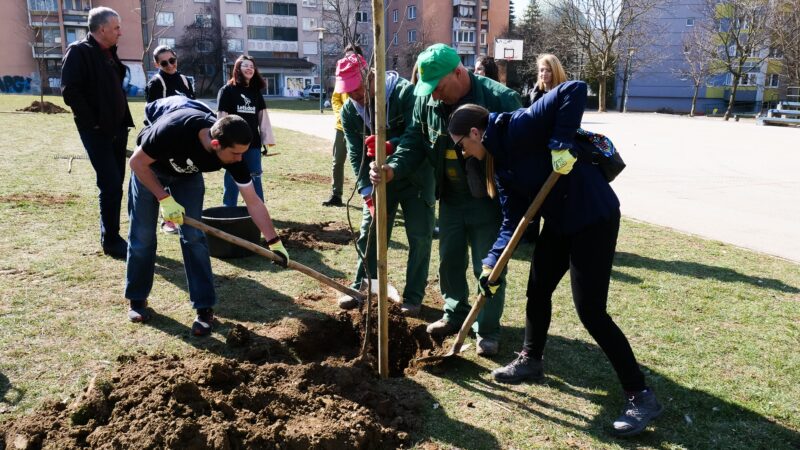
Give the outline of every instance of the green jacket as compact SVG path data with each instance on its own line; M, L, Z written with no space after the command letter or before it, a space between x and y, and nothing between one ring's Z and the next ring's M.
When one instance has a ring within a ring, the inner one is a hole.
M412 124L407 129L393 155L387 158L387 164L393 168L395 181L415 174L417 168L425 159L433 166L437 185L442 182L445 154L446 150L453 148L454 144L447 131L449 115L455 109L429 96L417 96L413 111ZM474 103L485 107L491 112L510 112L522 107L520 96L514 91L495 81L469 73L471 81L471 90L459 103Z
M370 158L364 156L365 148L363 143L365 136L371 134L369 130L364 128L364 122L350 98L342 107L341 118L349 159L357 179L356 184L359 191L365 187L371 185L369 178L369 168ZM388 99L386 137L396 148L400 143L401 138L412 123L415 97L413 93L414 86L408 81L400 77ZM386 185L391 192L399 193L407 189L416 189L421 191L424 199L430 203L435 201L433 177L433 170L429 163L424 162L418 165L416 171L398 183L394 181Z

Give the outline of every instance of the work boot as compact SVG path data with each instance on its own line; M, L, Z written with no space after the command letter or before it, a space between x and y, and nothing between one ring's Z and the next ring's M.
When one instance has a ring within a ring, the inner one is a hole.
M633 436L643 432L649 422L657 417L662 413L664 408L657 400L653 391L649 388L640 392L630 393L626 393L626 401L621 416L613 422L614 434L621 437Z
M103 253L115 259L126 260L127 256L127 243L124 239L117 235L116 237L108 239L104 239L102 246Z
M483 356L493 356L498 354L499 346L499 340L492 338L488 338L478 337L477 340L476 351L478 355Z
M544 377L542 360L534 359L528 356L527 352L523 350L514 361L503 367L498 368L492 371L492 375L495 381L503 383L508 383L515 384L526 380L537 381L541 381Z
M353 297L349 295L341 295L337 300L338 305L341 309L350 310L359 307L361 303L360 300Z
M409 317L417 317L419 314L421 309L421 305L417 305L408 303L404 301L401 306L401 312L404 316Z
M141 301L135 301L131 300L128 313L128 318L131 322L136 323L143 323L149 320L151 316L151 314L147 306L147 300Z
M455 334L459 331L459 327L446 320L447 319L443 318L435 322L429 324L426 329L427 333L433 336L444 337Z
M212 331L213 323L215 319L214 315L213 308L199 308L197 311L197 316L194 321L192 327L192 335L201 337L209 335Z
M332 193L328 200L322 202L322 205L328 207L339 207L344 206L344 205L342 201L341 196L333 194Z

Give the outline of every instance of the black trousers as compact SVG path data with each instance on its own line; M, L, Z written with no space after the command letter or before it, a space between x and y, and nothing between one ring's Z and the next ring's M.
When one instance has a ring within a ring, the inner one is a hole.
M545 223L534 250L527 290L526 323L524 349L531 357L540 359L543 353L551 320L552 306L552 295L562 277L569 270L574 303L581 322L609 359L625 391L640 391L646 388L644 376L639 367L628 340L606 311L610 278L620 221L619 213L613 219L588 227L573 235L564 236Z

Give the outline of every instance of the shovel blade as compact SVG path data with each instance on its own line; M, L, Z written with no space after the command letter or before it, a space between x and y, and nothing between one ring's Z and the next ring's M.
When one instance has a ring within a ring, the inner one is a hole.
M427 363L431 363L441 361L457 355L471 348L472 344L464 344L457 348L453 348L445 354L439 355L432 355L424 357L417 358L412 361L416 364Z

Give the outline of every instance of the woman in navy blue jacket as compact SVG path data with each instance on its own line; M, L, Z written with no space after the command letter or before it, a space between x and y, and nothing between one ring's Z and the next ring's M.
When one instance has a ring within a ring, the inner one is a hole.
M622 415L613 424L615 434L628 436L640 433L663 409L649 389L626 337L606 311L609 283L620 221L619 201L597 166L576 160L571 151L575 134L580 125L586 102L587 87L583 82L571 81L563 83L530 106L510 113L490 113L479 105L469 104L461 107L451 115L448 131L464 157L489 158L487 180L489 192L499 196L503 214L503 222L496 242L485 259L481 290L485 295L491 296L493 286L488 286L488 276L534 197L552 170L562 174L540 209L544 225L534 250L527 290L526 324L523 348L518 357L508 365L492 371L495 381L509 383L543 379L542 358L552 311L552 295L562 277L569 269L574 303L580 320L610 360L627 396Z

